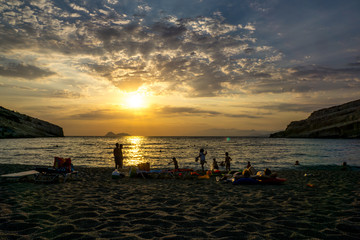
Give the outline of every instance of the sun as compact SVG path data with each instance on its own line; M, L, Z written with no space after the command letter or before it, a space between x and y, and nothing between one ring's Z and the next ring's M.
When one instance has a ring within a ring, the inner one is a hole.
M145 104L144 97L138 93L132 93L128 95L126 99L126 106L130 108L140 108L145 107Z

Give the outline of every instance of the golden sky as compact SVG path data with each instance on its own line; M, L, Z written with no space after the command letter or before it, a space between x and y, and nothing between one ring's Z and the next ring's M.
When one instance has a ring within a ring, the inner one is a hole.
M195 1L191 0L173 1L124 1L112 0L94 1L0 0L0 106L57 124L63 128L66 136L101 136L109 132L148 136L197 135L217 135L226 136L261 135L284 129L289 122L306 118L312 111L358 99L360 95L360 62L359 1L304 1L300 3L285 1Z

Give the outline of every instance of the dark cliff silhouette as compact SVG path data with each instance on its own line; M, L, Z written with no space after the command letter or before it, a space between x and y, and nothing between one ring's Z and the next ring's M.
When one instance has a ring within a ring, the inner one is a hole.
M277 138L350 138L360 138L360 99L355 101L349 102L341 105L323 109L313 112L308 118L304 120L291 122L287 127L285 131L283 131L271 134L270 137Z
M12 111L2 107L0 107L0 138L14 138L37 137L62 137L64 136L62 128L58 126L45 121L41 120L22 114Z

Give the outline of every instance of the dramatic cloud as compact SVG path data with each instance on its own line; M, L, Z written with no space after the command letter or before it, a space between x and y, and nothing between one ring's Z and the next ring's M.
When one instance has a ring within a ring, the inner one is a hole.
M12 96L24 96L21 102L30 105L61 105L56 100L61 97L71 110L75 100L86 108L74 114L68 111L67 115L79 120L88 119L98 120L115 119L122 114L115 109L103 109L112 104L118 104L125 110L126 94L141 93L148 98L153 109L142 110L144 114L160 116L165 119L180 116L209 118L212 124L234 124L226 127L210 126L223 131L236 127L238 123L259 125L263 129L265 119L272 128L276 113L304 115L318 106L339 100L346 102L358 98L360 89L360 51L359 14L360 2L356 0L341 1L333 0L316 2L309 0L296 2L283 0L249 1L205 1L183 0L155 1L89 0L85 1L11 0L0 0L0 89L1 101L14 102ZM233 107L243 103L249 104L249 108ZM27 96L34 100L37 96L36 103L27 101ZM135 117L131 115L122 115L126 118ZM214 119L226 120L215 123Z
M202 17L178 18L172 15L149 20L151 6L139 6L133 11L133 15L128 15L121 12L112 4L104 4L94 8L90 5L80 5L73 3L63 5L47 3L41 6L32 2L28 4L20 3L15 5L5 4L2 10L3 14L3 28L0 33L2 45L7 46L2 51L6 53L21 46L35 52L57 51L64 54L69 54L75 56L88 55L90 62L81 66L91 74L95 73L99 76L107 79L120 89L133 91L142 86L150 86L155 83L164 83L170 91L182 92L184 88L188 89L187 96L214 96L223 94L225 83L232 85L242 84L244 80L250 76L254 79L271 76L266 65L276 61L278 53L270 47L256 44L256 39L252 36L256 28L252 23L236 24L227 23L220 12L215 12L212 16ZM15 14L20 11L24 13L21 17ZM246 67L243 60L247 60Z

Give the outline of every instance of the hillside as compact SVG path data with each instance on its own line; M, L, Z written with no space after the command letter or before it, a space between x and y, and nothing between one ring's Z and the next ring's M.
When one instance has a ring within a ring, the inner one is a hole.
M41 120L22 114L12 111L2 107L0 107L0 138L13 138L36 137L63 137L63 129L58 126L45 121Z
M319 110L312 113L308 118L304 120L291 122L287 127L285 131L283 131L271 134L270 137L276 138L280 137L291 138L360 138L360 100L356 100L351 102L336 106Z

